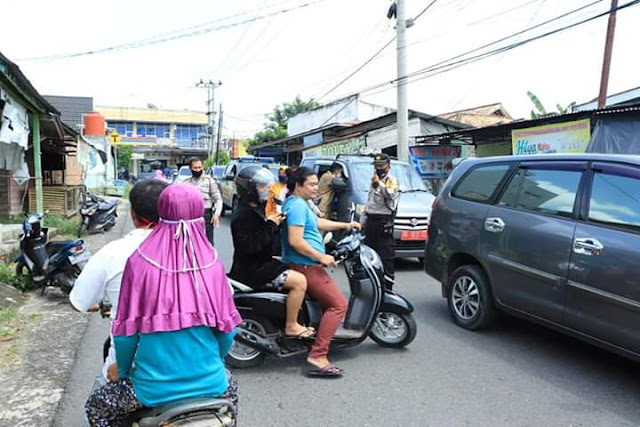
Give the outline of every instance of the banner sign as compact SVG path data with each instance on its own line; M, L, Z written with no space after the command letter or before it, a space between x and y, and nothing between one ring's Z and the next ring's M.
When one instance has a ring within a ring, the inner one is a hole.
M361 149L365 147L365 139L360 137L340 141L326 144L314 147L303 151L304 156L311 157L335 157L340 154L359 154Z
M590 141L590 119L553 124L524 129L512 130L512 151L513 155L527 155L561 153L584 153Z
M423 178L434 179L441 179L446 178L453 168L452 164L452 160L461 156L462 146L452 146L424 145L422 146L413 146L409 147L410 152L413 164L417 171Z

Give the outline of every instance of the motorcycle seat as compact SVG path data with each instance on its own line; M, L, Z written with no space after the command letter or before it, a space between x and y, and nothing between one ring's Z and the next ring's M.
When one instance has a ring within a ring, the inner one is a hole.
M199 414L200 419L206 419L208 426L228 426L232 425L234 408L231 401L227 399L208 397L184 399L162 405L152 408L145 408L135 413L135 417L140 427L158 427L164 425L177 417L192 414ZM210 423L214 421L218 422L216 424Z
M103 202L99 203L98 208L99 211L106 211L112 209L116 204L117 206L118 202L117 200L110 200L112 201Z
M51 253L55 253L56 252L65 246L68 245L74 241L66 240L64 241L50 241L46 243L46 246L47 252Z

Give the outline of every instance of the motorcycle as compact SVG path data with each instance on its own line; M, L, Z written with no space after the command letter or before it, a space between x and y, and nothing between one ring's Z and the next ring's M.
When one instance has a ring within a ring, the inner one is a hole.
M390 348L402 348L414 341L418 327L412 314L414 308L406 299L396 293L385 289L383 267L379 255L371 248L363 244L364 237L358 232L353 231L336 244L332 253L337 263L343 265L348 278L351 292L348 308L343 324L332 339L332 348L346 347L358 345L369 337L379 345ZM284 332L286 292L255 290L239 282L229 278L230 283L234 290L234 301L244 321L236 328L236 336L226 361L233 368L244 368L258 366L267 356L286 357L308 352L315 338L303 339L287 337ZM320 304L306 296L298 319L300 323L318 327L322 314Z
M202 426L215 427L232 426L235 415L232 403L228 399L214 398L197 398L180 400L153 408L145 408L133 414L133 426L146 427L176 426L195 427Z
M34 285L41 287L42 294L47 286L57 286L67 293L71 291L75 281L91 256L90 250L86 249L83 240L48 241L48 227L42 227L43 214L30 214L22 224L23 232L20 238L20 247L21 253L16 260L16 276L22 276L29 275Z
M109 231L116 223L118 200L113 200L109 201L93 193L88 193L87 197L84 202L80 210L82 218L77 234L79 238L85 228L90 234Z

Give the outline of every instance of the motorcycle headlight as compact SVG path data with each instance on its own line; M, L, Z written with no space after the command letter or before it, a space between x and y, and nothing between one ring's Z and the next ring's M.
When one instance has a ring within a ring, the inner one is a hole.
M365 257L371 264L374 268L378 269L382 269L383 265L380 257L375 250L363 245L361 248L361 255Z

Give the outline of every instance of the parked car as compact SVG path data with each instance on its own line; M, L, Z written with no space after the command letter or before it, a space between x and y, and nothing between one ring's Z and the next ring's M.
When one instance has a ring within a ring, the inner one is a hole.
M240 157L238 158L232 158L230 162L225 167L223 176L218 182L223 200L223 214L227 209L234 210L237 203L237 199L235 183L235 177L244 167L258 164L268 168L273 172L273 168L275 167L276 173L280 165L276 164L273 158L267 157Z
M593 154L501 157L464 161L455 169L436 200L429 229L425 268L427 273L441 282L443 296L447 298L450 314L457 325L472 330L491 325L498 309L532 320L629 357L640 360L640 209L640 157Z
M178 171L177 175L174 182L177 183L183 182L190 178L192 175L191 171L188 165L184 165L179 168Z
M221 180L224 176L225 168L226 170L226 165L215 165L208 169L207 174L210 176L219 184Z
M398 179L400 194L395 222L394 235L396 246L396 257L423 257L432 203L435 199L413 167L408 163L396 160L392 160L390 173ZM343 173L346 183L346 187L337 209L336 220L347 221L349 216L348 209L352 202L356 205L357 219L364 211L374 170L372 157L361 155L340 155L336 157L304 157L300 166L309 167L317 172L319 177L327 171L333 162L339 162L343 167Z

